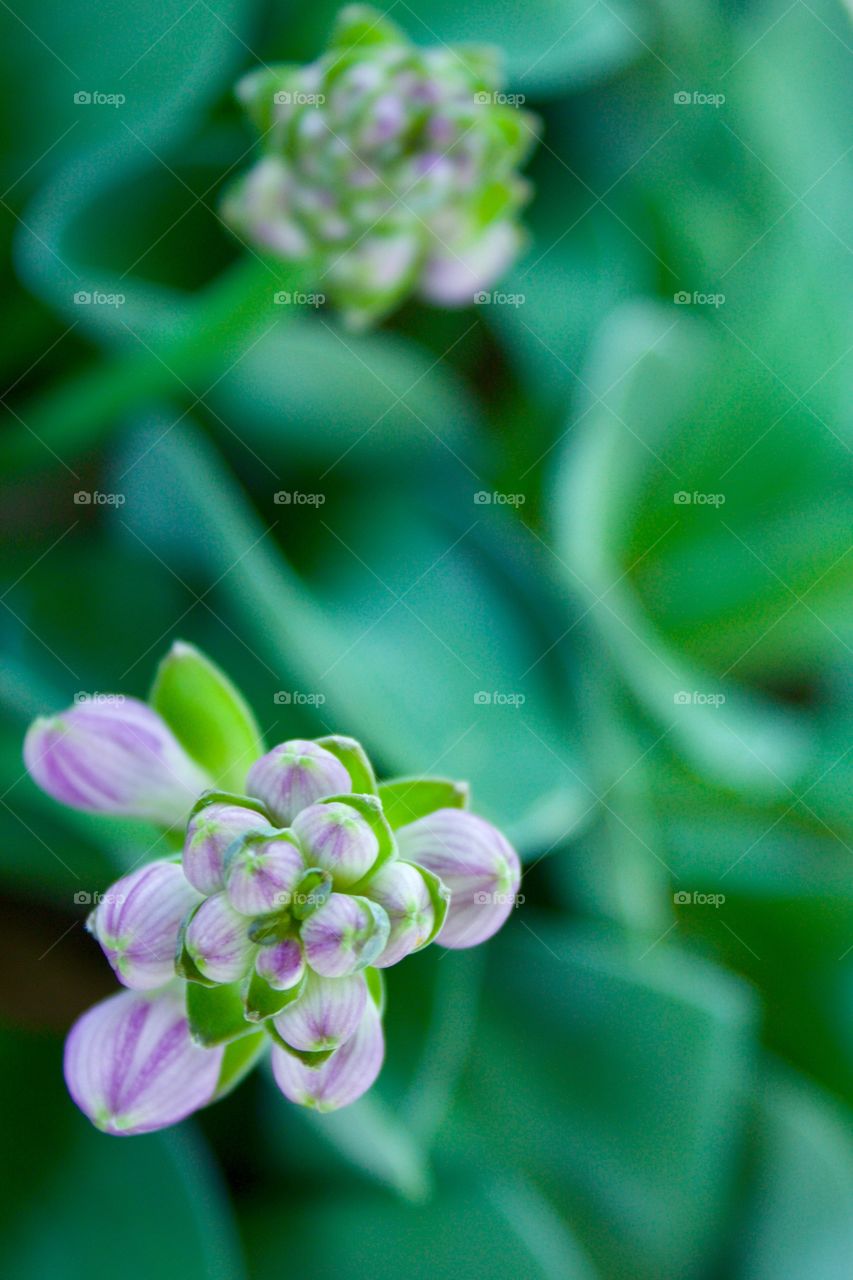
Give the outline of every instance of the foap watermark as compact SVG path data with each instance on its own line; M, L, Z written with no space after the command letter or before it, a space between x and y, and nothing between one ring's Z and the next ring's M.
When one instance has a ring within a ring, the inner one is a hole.
M526 899L523 893L511 893L496 891L475 891L473 895L473 901L475 905L498 905L503 906L510 905L517 908L525 903Z
M109 892L91 892L83 890L77 890L73 896L73 900L76 905L100 906L101 904L122 906L126 900L126 895Z
M721 493L712 493L696 491L676 491L673 495L673 504L678 505L691 505L720 507L726 502L726 496Z
M705 705L719 708L727 701L725 694L718 692L688 691L682 690L673 694L673 701L675 705Z
M126 102L126 96L121 93L106 93L99 91L81 91L74 92L73 99L74 105L85 105L108 106L115 108L123 106Z
M273 300L275 305L283 306L288 305L322 307L326 301L326 295L320 292L282 291L276 291L273 295Z
M706 293L699 291L693 291L679 290L673 296L673 300L676 305L712 306L718 308L725 304L726 295L722 293Z
M711 906L718 908L725 903L726 899L725 895L721 893L707 893L695 890L693 891L674 891L673 896L673 901L676 906L698 905Z
M681 106L690 105L711 106L718 109L726 103L726 94L718 93L708 93L694 89L693 91L678 91L674 93L673 100L675 104Z
M488 705L522 707L526 701L526 694L518 692L490 691L481 690L474 694L473 699L475 705Z
M299 91L283 91L274 92L273 98L275 105L296 106L323 106L326 101L326 96L322 93Z
M277 705L290 705L321 706L325 704L327 698L323 693L315 692L305 692L297 690L277 690L273 696L273 702Z
M279 505L312 506L317 507L322 506L326 500L326 495L322 493L307 493L300 491L279 491L274 494L274 504Z
M97 491L77 491L73 496L74 505L90 505L122 507L126 501L126 495L119 493L106 493Z
M127 296L122 293L109 293L96 290L92 291L82 290L74 293L73 300L75 305L109 306L118 307L124 305Z
M497 291L486 291L480 290L473 295L473 301L475 305L498 305L518 307L526 303L526 295L522 293L509 293Z
M526 502L526 495L522 493L506 493L495 491L481 491L474 492L473 499L475 505L506 505L520 507Z
M125 695L109 693L79 691L74 694L73 702L78 705L86 704L109 705L122 706L126 700Z
M473 95L473 102L478 105L497 105L519 107L526 103L526 95L519 93L508 93L500 91L479 91Z

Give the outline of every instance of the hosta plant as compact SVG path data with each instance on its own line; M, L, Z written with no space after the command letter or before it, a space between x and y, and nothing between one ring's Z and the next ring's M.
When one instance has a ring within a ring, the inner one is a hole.
M87 924L124 989L85 1012L68 1035L64 1062L67 1085L75 1102L101 1130L117 1135L148 1132L174 1123L227 1092L269 1049L274 1079L289 1100L324 1112L348 1105L373 1085L383 1062L383 971L436 940L447 948L473 947L501 927L515 902L520 873L517 854L497 829L467 810L468 787L440 778L408 778L379 783L360 743L342 736L287 740L265 751L250 711L226 677L195 648L177 643L161 664L148 704L119 695L79 701L65 712L36 720L27 735L23 754L31 777L55 800L78 809L147 819L161 826L170 855L133 867L99 898Z

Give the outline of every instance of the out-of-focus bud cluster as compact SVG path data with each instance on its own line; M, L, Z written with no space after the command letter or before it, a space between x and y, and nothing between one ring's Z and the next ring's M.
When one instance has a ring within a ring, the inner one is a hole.
M120 705L74 707L60 716L34 723L24 748L31 775L55 798L74 807L121 813L187 813L181 853L133 869L101 897L87 924L125 990L86 1013L71 1030L66 1049L66 1078L74 1100L103 1130L124 1135L169 1125L215 1097L271 1046L274 1078L289 1100L321 1110L340 1108L368 1090L383 1061L383 971L438 938L447 947L473 946L495 933L514 906L520 873L517 855L498 830L465 810L468 788L436 778L378 782L361 745L346 737L286 741L249 766L242 794L207 789L190 809L185 791L196 767L156 711L127 698ZM135 752L145 770L138 795L131 791Z
M353 326L368 324L414 293L438 305L469 305L505 271L523 243L518 214L529 197L529 186L517 171L536 142L538 120L518 105L519 95L502 94L502 73L497 50L472 46L418 48L397 27L370 7L355 5L341 11L326 52L310 66L286 65L252 72L237 85L237 94L263 135L263 156L226 196L222 212L241 236L284 260L311 262L311 286L321 287Z

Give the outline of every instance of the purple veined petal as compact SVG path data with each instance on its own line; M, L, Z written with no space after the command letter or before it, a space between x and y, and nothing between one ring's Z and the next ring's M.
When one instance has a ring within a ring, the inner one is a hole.
M318 1068L310 1068L276 1045L272 1051L272 1069L278 1086L290 1101L323 1112L329 1112L351 1104L364 1094L374 1083L380 1072L384 1056L384 1040L381 1019L373 1001L367 1001L356 1033Z
M206 899L191 918L185 933L185 947L200 973L213 982L225 984L237 981L248 972L257 949L249 936L250 920L236 911L223 892Z
M113 995L87 1011L73 1026L65 1043L64 1076L72 1099L97 1127L110 1134L127 1135L149 1132L177 1123L212 1099L219 1077L224 1048L202 1049L190 1039L182 994L179 988L151 996L129 991Z
M246 793L261 800L281 826L289 826L300 811L323 797L350 792L352 788L349 774L344 766L332 753L308 740L292 740L279 745L255 762L249 770Z
M274 990L288 990L300 981L305 971L305 963L302 948L297 939L286 939L271 946L262 947L255 962L255 970Z
M308 969L305 986L301 995L274 1018L274 1024L282 1038L294 1048L302 1051L313 1052L334 1048L347 1041L355 1032L368 998L366 983L362 973L339 978L325 978L317 975Z
M359 881L373 866L379 851L379 841L369 824L355 809L343 802L333 802L325 804L314 804L300 812L291 825L301 842L308 865L318 867L332 874L336 889L345 889Z
M435 913L429 890L418 868L399 859L384 865L371 879L365 890L365 895L381 906L389 917L390 927L388 942L379 957L371 962L378 968L390 967L423 945L429 937L435 924Z
M185 876L202 894L210 895L224 888L224 856L230 845L240 836L252 831L271 830L269 822L260 814L237 805L214 802L194 815L188 825L182 856Z
M520 865L516 852L502 834L488 822L464 810L442 809L402 827L396 832L400 853L405 860L421 865L438 876L452 894L446 919L437 940L448 948L462 948L476 945L492 936L506 920L515 904L520 878Z
M30 775L45 792L66 806L91 812L103 812L146 819L167 827L184 820L200 792L210 785L210 778L190 759L159 714L137 699L116 697L116 701L84 700L56 716L38 718L27 731L23 756Z
M326 902L308 917L301 926L300 933L307 962L314 972L329 978L342 977L370 964L382 953L388 939L390 927L388 918L382 907L366 898L333 892Z
M281 909L289 904L293 891L305 872L305 866L301 850L295 840L280 838L261 842L249 841L230 861L226 871L226 891L233 908L245 915L260 915Z
M439 305L450 306L469 306L477 293L487 288L502 275L518 254L521 233L513 223L507 221L494 223L469 245L452 246L452 254L437 241L427 258L420 281L420 292L424 298Z
M201 895L187 882L180 864L160 859L120 879L101 899L89 922L89 928L100 944L116 975L125 986L137 990L148 990L162 986L175 977L175 953L181 924L188 911L201 901Z

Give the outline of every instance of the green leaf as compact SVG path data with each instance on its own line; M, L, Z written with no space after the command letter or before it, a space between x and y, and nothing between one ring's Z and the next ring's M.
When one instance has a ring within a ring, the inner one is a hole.
M257 971L252 971L245 1000L245 1016L252 1022L262 1021L278 1013L300 996L305 984L306 974L290 988L283 990L274 989Z
M224 789L242 790L249 767L264 749L256 722L245 701L225 674L193 646L177 641L160 664L150 696L151 705L163 716L189 754L210 773L216 783Z
M255 1028L247 1021L241 982L227 985L204 986L197 982L188 982L186 989L186 1006L190 1030L194 1040L207 1048L229 1042L250 1034Z
M386 984L383 971L373 967L369 967L363 970L369 993L379 1011L380 1016L384 1014L386 1002Z
M377 785L375 774L369 758L360 743L354 739L338 735L332 735L315 739L316 743L335 755L349 772L354 793L377 794Z
M398 778L379 784L378 792L387 821L393 830L443 808L468 808L470 790L468 784L440 778Z
M270 1043L269 1037L261 1030L252 1035L243 1036L227 1044L224 1052L219 1078L213 1100L222 1098L235 1089L258 1062Z

